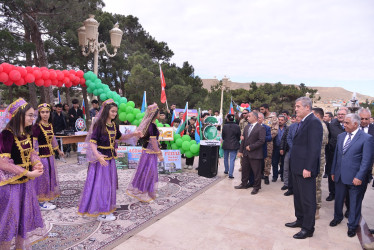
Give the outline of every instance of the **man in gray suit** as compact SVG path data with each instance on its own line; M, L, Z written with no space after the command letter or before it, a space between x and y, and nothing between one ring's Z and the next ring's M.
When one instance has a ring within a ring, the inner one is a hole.
M250 112L247 117L249 123L244 129L244 134L243 132L244 139L241 143L238 155L238 157L242 157L242 178L240 186L235 186L235 189L246 189L250 174L253 173L254 177L254 182L253 189L251 194L256 195L261 187L261 165L263 157L263 144L265 143L265 139L266 133L265 128L258 123L258 114L255 112Z

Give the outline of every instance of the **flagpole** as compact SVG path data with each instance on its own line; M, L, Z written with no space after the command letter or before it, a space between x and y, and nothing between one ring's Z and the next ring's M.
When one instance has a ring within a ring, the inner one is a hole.
M168 105L167 98L166 100L166 104L167 110L169 110Z

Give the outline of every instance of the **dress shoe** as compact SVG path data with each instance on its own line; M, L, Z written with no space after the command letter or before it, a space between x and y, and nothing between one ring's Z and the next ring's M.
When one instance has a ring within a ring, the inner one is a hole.
M289 187L284 185L281 189L282 190L287 190L288 188Z
M349 210L346 210L345 215L344 213L345 218L348 218L349 216Z
M281 182L284 182L284 180L282 176L281 178Z
M230 179L231 179L235 178L232 176L227 177Z
M332 227L334 227L341 223L342 220L333 219L330 223L329 225Z
M374 250L374 242L369 243L365 244L364 245L364 249L369 250Z
M228 174L228 172L226 171L224 171L224 174Z
M287 227L293 228L302 227L302 223L298 221L293 221L295 222L287 223L284 225Z
M350 237L354 237L356 234L356 229L348 229L347 235Z
M269 178L270 177L266 176L264 178L264 183L267 185L269 185L270 181L269 183Z
M293 236L293 238L298 239L304 239L308 237L312 237L313 236L313 232L310 232L304 229L302 229L302 230Z
M276 182L278 180L273 178L272 181L272 182Z
M233 187L236 189L247 189L246 185L244 185L240 184L240 185Z
M369 229L369 232L372 234L374 234L374 229Z
M265 179L265 177L266 176L262 175L261 179Z
M253 195L257 194L259 190L260 189L256 189L254 188L251 193Z
M250 188L253 187L253 184L249 183L247 183L246 188Z
M329 194L329 195L326 199L326 201L333 201L335 199L335 195L331 194Z
M323 176L323 178L328 178L328 174L327 176L326 172Z
M284 193L284 196L288 196L293 195L293 191L292 190L288 190L288 191Z

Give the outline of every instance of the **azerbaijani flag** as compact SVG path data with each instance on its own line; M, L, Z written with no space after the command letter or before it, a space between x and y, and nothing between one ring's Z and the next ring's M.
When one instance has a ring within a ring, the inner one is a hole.
M171 122L170 126L174 126L173 125L175 118L175 110L173 110L172 119L171 117Z
M84 119L86 120L86 116L85 107L85 103L83 98L82 104L83 118Z
M176 133L182 135L180 136L184 135L184 130L186 125L188 114L187 115L188 111L188 102L186 102L186 104L183 116L181 120L180 124L177 129Z
M160 69L160 73L161 87L161 103L165 103L167 99L166 100L166 95L165 90L166 84L163 72L162 73L161 65L159 65Z
M61 103L61 97L59 89L57 93L58 93L58 99L60 105Z
M141 113L144 113L145 112L147 108L146 95L146 91L144 91L143 100L141 109Z
M230 107L229 114L234 114L234 108L233 110L232 100L230 103Z
M200 143L201 138L200 135L200 109L199 107L197 120L196 122L195 137L195 141L198 143Z

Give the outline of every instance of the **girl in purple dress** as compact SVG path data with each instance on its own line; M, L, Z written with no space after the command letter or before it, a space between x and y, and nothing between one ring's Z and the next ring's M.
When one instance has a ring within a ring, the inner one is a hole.
M143 119L136 131L141 131L144 135L140 141L142 142L143 148L139 163L135 174L129 185L127 190L127 194L143 202L152 202L156 197L158 177L157 159L164 161L163 157L158 140L159 132L155 122L159 115L159 110L157 104L149 105Z
M10 249L13 243L16 249L23 249L32 247L29 241L30 237L39 236L41 237L45 235L44 226L34 185L33 179L43 174L43 166L37 154L33 148L30 132L34 117L34 109L24 100L20 98L9 106L6 110L4 117L11 116L10 121L0 133L0 249ZM3 128L6 122L4 118L0 122L0 127Z
M33 146L36 152L39 152L39 156L44 167L44 171L43 175L35 179L35 186L41 210L52 210L56 208L56 206L49 202L57 198L60 194L58 183L57 174L54 156L54 152L56 149L62 158L65 154L59 149L57 141L55 137L52 123L51 110L51 105L44 103L38 106L38 118L32 128L33 142Z
M118 108L111 98L103 103L101 110L96 116L89 132L86 138L86 156L89 162L89 167L85 184L78 209L78 214L96 217L100 221L114 221L116 218L113 214L116 208L117 171L115 161L117 157L116 151L117 145L116 140L126 141L126 143L135 144L138 137L142 136L142 132L135 132L131 134L123 135L119 130L119 126L113 123L117 116Z

